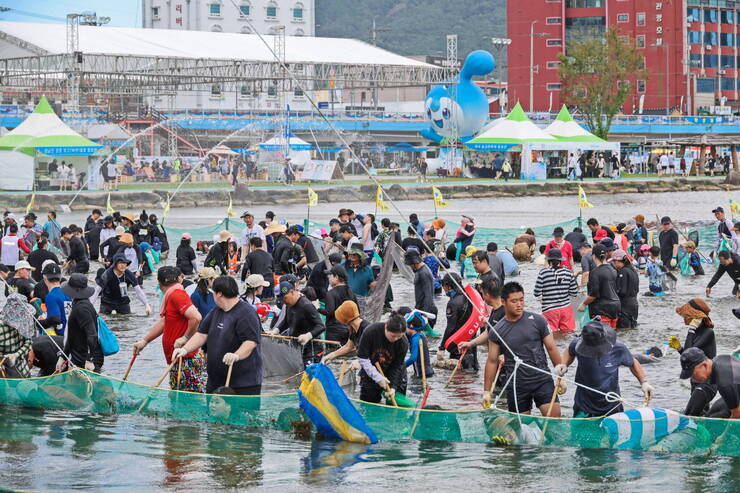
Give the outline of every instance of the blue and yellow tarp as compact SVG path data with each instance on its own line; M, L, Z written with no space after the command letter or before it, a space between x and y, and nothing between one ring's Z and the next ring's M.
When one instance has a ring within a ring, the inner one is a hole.
M377 438L339 385L330 369L326 365L320 363L307 366L298 393L300 407L322 435L351 442L368 444L377 443Z

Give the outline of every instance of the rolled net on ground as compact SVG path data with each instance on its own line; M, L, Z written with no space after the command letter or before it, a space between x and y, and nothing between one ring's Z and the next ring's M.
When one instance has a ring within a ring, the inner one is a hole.
M298 406L296 393L254 396L211 395L172 391L129 382L83 371L74 371L50 377L17 380L7 379L0 380L0 402L6 405L110 414L135 414L179 420L208 422L291 431L308 426ZM381 441L394 441L408 439L450 441L594 448L614 448L614 441L602 425L603 418L575 419L518 415L497 409L444 411L399 408L351 400ZM740 456L740 421L703 418L689 418L692 426L645 445L633 444L631 448L670 452ZM658 419L655 428L662 427Z

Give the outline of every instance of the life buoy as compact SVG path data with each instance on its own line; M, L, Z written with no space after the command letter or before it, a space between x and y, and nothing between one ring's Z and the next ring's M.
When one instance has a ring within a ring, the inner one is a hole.
M485 322L486 318L486 313L485 304L479 292L470 285L464 287L464 291L473 304L473 309L471 314L467 321L453 335L449 337L445 343L445 350L453 343L458 344L461 342L468 341L474 337Z

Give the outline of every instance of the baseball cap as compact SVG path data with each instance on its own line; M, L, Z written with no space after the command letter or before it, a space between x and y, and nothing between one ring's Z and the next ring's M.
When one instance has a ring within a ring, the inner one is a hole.
M254 217L254 216L250 211L246 210L245 212L244 210L240 216L240 218L243 218L247 216L251 216Z
M696 347L691 347L682 352L680 359L682 370L680 374L680 379L687 379L692 376L694 368L705 360L707 359L705 353L700 349Z
M616 245L612 239L607 237L607 238L602 239L599 243L605 247L607 252L612 252L618 249L617 245Z
M246 283L250 288L267 287L270 285L269 282L265 281L264 277L259 274L252 274L246 277Z
M622 261L623 260L627 257L627 253L624 250L620 249L616 249L612 254L612 260Z
M724 213L724 211L723 207L719 206L712 210L712 213L717 213L719 212Z
M669 224L672 222L669 216L665 216L661 218L661 224Z
M553 231L553 236L563 236L564 234L564 229L561 227L555 227Z
M602 243L598 243L593 247L592 251L593 255L598 257L606 254L607 253L607 249Z
M42 275L50 281L57 281L61 280L62 273L60 268L58 264L52 262L48 264L44 267L42 271Z
M175 267L171 266L163 266L158 269L157 274L157 279L160 284L165 285L169 285L177 281L181 273L179 269Z
M295 289L295 287L293 283L286 281L281 281L279 285L279 295L282 296Z
M191 234L186 232L184 233L183 233L181 238L184 240L191 240L192 238Z

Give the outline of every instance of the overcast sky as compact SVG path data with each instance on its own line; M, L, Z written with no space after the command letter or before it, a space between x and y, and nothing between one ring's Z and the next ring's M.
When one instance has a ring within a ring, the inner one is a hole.
M0 12L0 20L9 21L46 23L65 23L67 13L81 13L89 11L96 12L98 16L107 16L111 18L109 25L116 26L141 27L141 0L1 0L0 6L19 10L13 10L5 12Z

